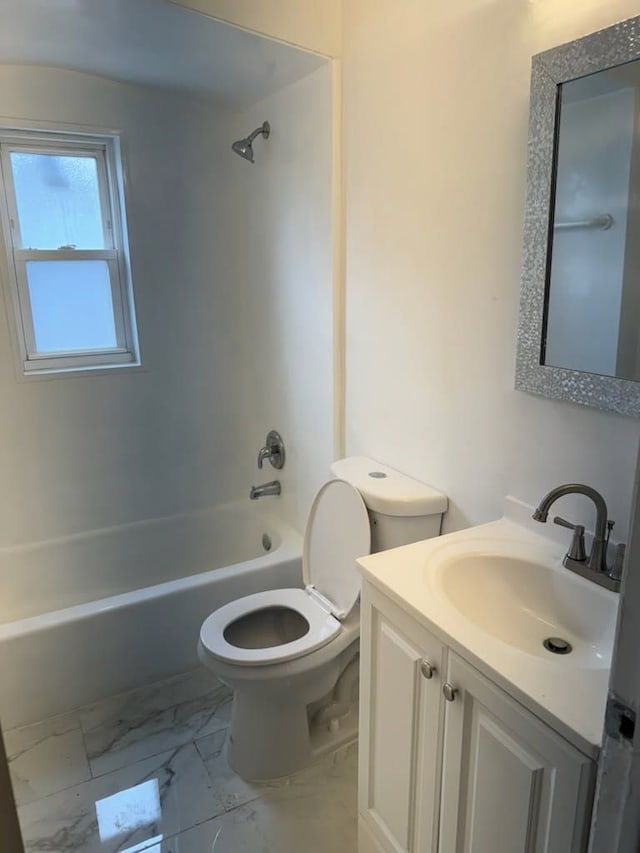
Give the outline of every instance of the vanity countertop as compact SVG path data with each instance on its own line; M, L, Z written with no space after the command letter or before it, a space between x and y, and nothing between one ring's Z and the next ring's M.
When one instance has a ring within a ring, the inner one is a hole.
M542 526L530 520L530 508L508 497L504 517L497 521L361 558L358 563L363 578L378 588L446 644L564 736L585 754L597 759L602 738L610 665L610 649L596 665L579 665L578 656L528 652L508 643L466 618L439 591L439 584L435 575L444 558L470 550L474 553L496 554L525 553L550 571L562 590L566 584L562 559L567 550L566 533L549 525ZM610 615L608 633L612 647L618 596L572 573L569 589L577 594L576 598L596 596ZM564 608L574 606L565 593ZM541 632L547 627L542 619Z

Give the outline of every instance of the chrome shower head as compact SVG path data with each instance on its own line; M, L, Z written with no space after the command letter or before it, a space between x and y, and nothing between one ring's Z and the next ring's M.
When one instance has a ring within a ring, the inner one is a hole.
M240 156L252 163L254 162L254 157L252 145L247 139L243 139L234 142L232 145L232 150Z
M270 134L270 125L268 121L265 121L262 126L253 131L248 137L233 142L232 146L232 150L240 156L252 163L254 163L253 141L258 135L262 134L265 139L268 139Z

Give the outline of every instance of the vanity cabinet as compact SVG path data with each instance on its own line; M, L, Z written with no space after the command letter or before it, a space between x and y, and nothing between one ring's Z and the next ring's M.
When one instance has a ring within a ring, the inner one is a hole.
M426 629L368 583L364 584L362 603L359 804L359 853L577 853L586 849L595 768L592 761L457 654L447 648Z

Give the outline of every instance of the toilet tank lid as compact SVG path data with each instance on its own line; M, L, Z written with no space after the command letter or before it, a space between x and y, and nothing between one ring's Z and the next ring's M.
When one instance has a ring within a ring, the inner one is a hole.
M369 510L392 516L413 517L417 516L441 514L447 510L448 502L447 496L428 485L370 458L363 456L354 456L337 460L331 464L331 471L335 476L348 482L359 491Z

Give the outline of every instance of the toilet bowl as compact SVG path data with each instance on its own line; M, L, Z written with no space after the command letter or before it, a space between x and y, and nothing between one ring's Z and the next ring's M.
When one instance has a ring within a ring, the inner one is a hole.
M198 646L199 659L234 691L228 761L238 775L253 780L275 778L297 772L316 756L354 738L357 732L357 707L355 701L356 660L359 648L359 605L360 579L355 560L370 552L372 535L380 521L385 529L393 518L397 524L408 517L429 519L427 526L410 526L414 540L434 534L434 519L437 515L437 534L447 499L440 493L363 456L333 463L332 472L347 478L330 480L320 488L311 507L305 531L302 565L304 588L272 590L244 596L217 609L202 624ZM402 541L411 541L403 527ZM377 511L370 509L377 495ZM361 482L363 475L376 483Z

